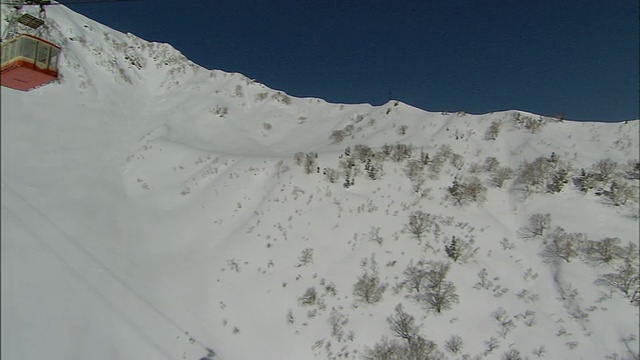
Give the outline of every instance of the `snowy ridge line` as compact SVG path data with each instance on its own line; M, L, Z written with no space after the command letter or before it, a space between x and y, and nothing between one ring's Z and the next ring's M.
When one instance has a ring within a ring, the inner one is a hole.
M187 335L189 343L196 344L210 356L215 356L215 352L193 337L177 323L147 300L86 249L74 238L8 184L2 183L2 208L6 213L15 218L27 233L45 250L67 267L74 276L90 290L92 294L101 299L146 341L167 359L174 360L176 354L161 345L164 341L159 343L148 335L149 331L144 331L139 324L145 327L156 329L161 326L157 324L150 324L150 316L136 316L136 314L147 313L151 310L156 316L155 323L159 318L181 332L180 336L170 338L173 340L183 335ZM6 202L13 204L22 204L21 209L11 209L6 206ZM137 300L136 308L132 309L132 299ZM96 274L86 270L96 270L95 264L100 272ZM33 228L40 228L39 235ZM126 293L130 294L127 299L123 299ZM24 219L35 219L27 223ZM112 295L110 300L107 293ZM93 281L88 277L95 277ZM41 235L47 233L46 237Z

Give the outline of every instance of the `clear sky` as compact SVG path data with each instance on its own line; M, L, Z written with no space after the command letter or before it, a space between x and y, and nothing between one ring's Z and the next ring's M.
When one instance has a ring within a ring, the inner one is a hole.
M415 0L264 0L260 1L238 0L140 0L128 2L103 2L67 5L72 9L117 30L133 33L146 40L169 43L202 67L241 73L266 85L295 96L319 97L331 102L380 104L396 99L429 111L463 111L481 113L510 109L518 109L546 115L564 114L567 119L613 121L639 118L639 0Z

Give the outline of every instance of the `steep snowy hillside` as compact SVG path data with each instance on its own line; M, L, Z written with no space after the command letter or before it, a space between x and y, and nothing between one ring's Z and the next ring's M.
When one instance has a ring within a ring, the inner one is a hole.
M415 359L534 359L638 359L639 121L600 123L564 121L513 110L482 115L430 113L393 100L383 106L331 104L319 99L291 97L240 75L201 68L168 45L148 42L110 29L61 6L47 7L52 41L62 46L60 80L28 93L1 88L2 244L2 359Z

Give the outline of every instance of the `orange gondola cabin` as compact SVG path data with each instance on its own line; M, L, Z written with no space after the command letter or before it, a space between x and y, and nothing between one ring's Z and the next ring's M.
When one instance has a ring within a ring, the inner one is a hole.
M59 46L42 39L38 37L27 34L22 34L1 44L1 71L0 73L1 85L11 88L23 91L28 91L41 86L56 79L58 75L57 61L61 50Z

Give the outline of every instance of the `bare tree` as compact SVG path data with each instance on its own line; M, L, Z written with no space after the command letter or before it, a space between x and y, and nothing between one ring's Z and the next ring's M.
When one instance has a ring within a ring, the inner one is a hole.
M556 227L550 237L550 241L546 246L545 250L548 255L560 258L568 262L581 254L583 246L586 242L586 235L582 233L568 233L561 227Z
M363 356L363 360L441 360L445 359L444 355L439 351L436 344L432 341L425 339L421 336L417 336L411 343L401 342L395 339L390 339L383 337L379 342L375 344L373 348L366 348Z
M622 264L617 267L615 272L602 275L596 280L596 284L606 286L614 290L620 291L633 305L640 306L640 270L637 261L627 257L622 262Z
M371 148L367 145L362 144L358 144L354 146L353 156L362 162L366 162L366 161L374 158L375 154Z
M535 191L545 188L548 177L553 167L552 163L546 157L539 157L531 162L523 162L519 169L515 182L519 187L520 190L524 191L527 195Z
M637 198L635 189L622 181L615 181L615 180L611 182L609 190L603 192L606 196L611 202L613 205L618 206L625 205L630 200Z
M604 183L608 182L608 181L618 168L618 164L614 161L610 159L603 159L592 165L592 172L595 176L597 181Z
M415 211L409 215L409 223L405 225L405 229L421 242L423 234L429 231L432 226L434 225L434 221L430 214L419 211Z
M466 196L471 202L475 202L482 205L486 200L486 196L487 190L478 177L473 176L468 179L465 184L465 188Z
M499 188L502 188L503 184L506 180L512 179L514 175L513 169L507 166L498 166L490 173L490 177L489 179L492 185Z
M520 232L523 237L526 238L540 237L544 235L546 230L550 229L551 219L550 214L546 214L536 213L530 217L528 225L522 228Z
M380 341L375 344L373 348L366 348L364 352L363 359L366 360L388 360L399 359L399 356L401 344L395 339L390 340L386 337L382 337Z
M401 144L397 144L394 146L392 146L392 153L391 151L390 157L393 161L397 162L401 162L402 161L410 158L412 154L412 147L411 145Z
M424 168L424 164L421 161L417 160L409 160L406 165L404 171L406 175L409 179L413 181L413 180L422 176Z
M452 184L448 189L449 196L453 199L454 203L460 206L473 202L481 204L486 200L486 194L487 190L478 177L474 176L465 181L461 181L455 178Z
M421 302L426 306L428 310L432 310L440 313L444 310L450 309L454 304L458 302L459 298L457 294L455 285L451 282L446 280L446 277L450 268L450 264L438 261L431 261L427 263L427 272L424 281L424 286L422 292L416 295L417 300Z
M405 279L404 284L408 284L410 291L414 291L419 294L422 288L422 284L427 275L427 270L425 267L425 263L422 259L415 264L415 266L412 259L409 264L403 272Z
M354 285L353 290L353 294L357 301L363 302L369 304L374 304L380 301L386 289L386 285L381 283L377 272L371 272L366 270L358 279Z
M620 246L621 240L617 238L606 237L597 241L588 241L584 249L588 261L595 264L609 264L623 256L624 252L623 248Z
M493 172L494 171L499 167L500 163L495 157L487 157L484 162L483 166L484 166L485 171L489 172Z
M387 321L391 329L395 336L399 337L405 340L409 343L414 339L419 336L419 326L415 324L415 318L404 311L402 304L398 304L395 308L393 315L387 317Z

